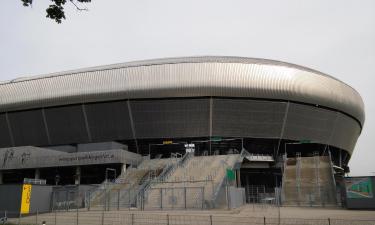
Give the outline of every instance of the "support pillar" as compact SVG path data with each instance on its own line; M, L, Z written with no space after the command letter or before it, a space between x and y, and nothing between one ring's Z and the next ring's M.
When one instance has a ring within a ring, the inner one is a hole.
M127 169L126 164L127 163L125 163L121 165L121 170L120 175L123 174L125 174Z
M237 173L236 177L237 183L237 187L241 187L241 180L240 173L240 169L236 170Z
M78 185L80 184L81 176L81 170L79 166L76 167L75 180L75 184Z
M36 179L40 179L40 169L36 168L38 169L35 169L35 173L34 178Z

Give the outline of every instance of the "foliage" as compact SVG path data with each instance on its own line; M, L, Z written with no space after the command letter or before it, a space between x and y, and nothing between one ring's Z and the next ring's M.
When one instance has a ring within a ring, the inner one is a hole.
M82 3L88 3L92 1L90 0L51 0L52 4L51 3L47 9L46 8L46 13L47 13L46 17L54 20L58 23L62 23L62 19L66 19L64 10L64 6L66 3L68 1L74 5L74 8L75 6L77 10L87 10L87 8L82 8L78 7L74 1L76 1ZM33 0L21 0L23 4L23 6L27 7L32 6Z

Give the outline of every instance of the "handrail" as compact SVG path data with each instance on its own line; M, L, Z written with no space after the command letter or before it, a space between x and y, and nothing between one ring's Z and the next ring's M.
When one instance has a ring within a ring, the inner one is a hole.
M331 170L331 173L334 187L335 193L336 191L336 183L334 173L334 169L333 167L334 165L332 161L332 158L330 150L328 152ZM338 200L336 195L334 196L335 198L336 203L337 203L337 199Z
M226 174L223 175L225 176L224 177L216 187L212 196L212 202L215 203L218 196L221 188L222 186L227 180ZM240 154L239 154L237 159L235 163L231 166L229 165L224 161L222 161L223 166L225 163L227 166L226 170L227 169L233 169L234 165L239 161L242 161L244 159L245 155L246 154L250 154L249 152L244 149L243 148ZM226 171L224 167L225 172L224 170L224 174L226 172Z
M285 170L286 172L287 160L287 156L286 152L283 156L284 161L283 163L282 176L281 191L281 204L285 199L285 197L284 184L286 180L286 174Z

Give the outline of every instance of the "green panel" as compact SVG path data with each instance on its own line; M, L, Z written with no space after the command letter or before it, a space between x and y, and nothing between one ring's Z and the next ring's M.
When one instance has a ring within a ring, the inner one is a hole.
M373 198L372 185L372 183L370 177L364 177L366 178L361 177L363 178L346 178L345 182L346 184L347 199L348 198L357 198L355 199L362 198Z
M230 181L235 180L235 174L234 170L230 169L227 169L226 171L228 180Z

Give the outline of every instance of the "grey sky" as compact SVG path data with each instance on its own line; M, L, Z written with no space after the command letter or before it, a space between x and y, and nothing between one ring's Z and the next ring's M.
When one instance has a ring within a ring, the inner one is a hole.
M20 0L0 0L0 80L7 80L22 76L34 75L85 67L144 59L167 57L203 55L221 55L266 58L289 62L305 66L330 74L354 87L361 95L366 105L366 120L363 132L358 142L350 163L352 175L375 175L375 151L373 147L375 127L375 77L375 4L374 0L348 1L339 0L331 1L319 0L305 1L297 0L293 1L205 0L141 0L135 1L113 0L92 0L88 12L79 12L68 2L66 6L67 19L59 25L45 17L45 9L50 2L46 0L35 0L32 8L23 7Z

